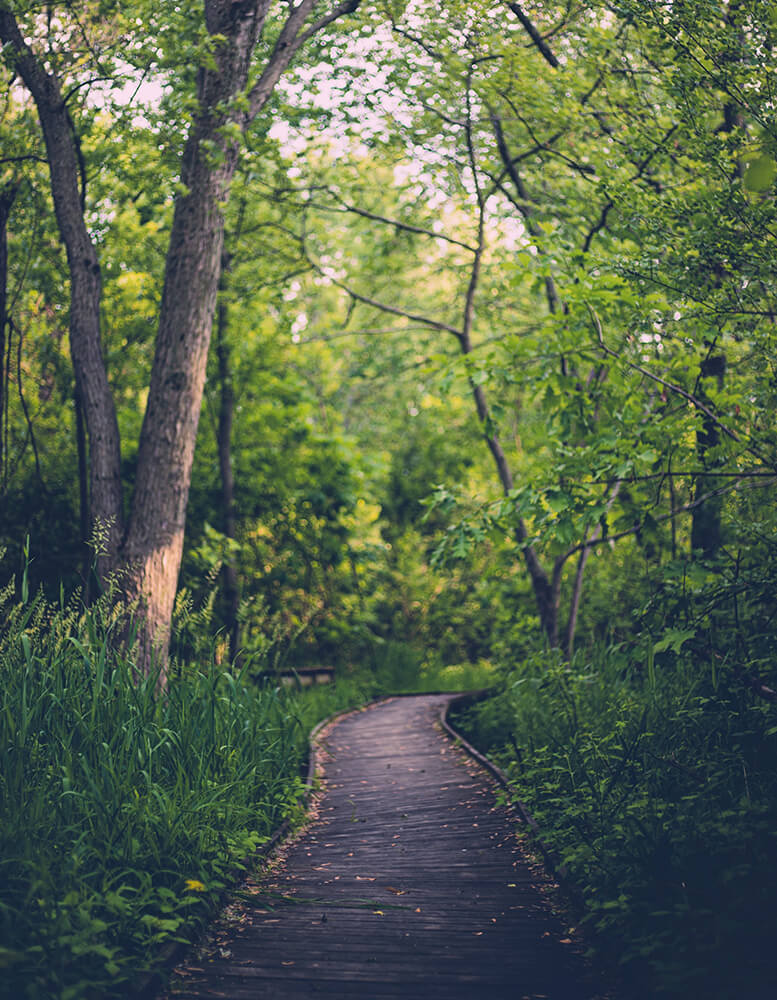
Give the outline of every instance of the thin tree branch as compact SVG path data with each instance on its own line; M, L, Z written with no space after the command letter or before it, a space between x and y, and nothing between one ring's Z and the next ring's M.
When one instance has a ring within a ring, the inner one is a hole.
M601 537L603 530L601 520L594 528L585 543L585 547L580 553L576 570L569 610L563 641L563 647L565 654L568 659L572 656L579 609L581 599L584 573L592 548ZM611 488L605 506L605 513L610 511L620 491L622 484L622 480L617 480ZM559 558L561 566L568 560L568 553Z
M601 323L594 309L590 304L586 303L597 333L599 345L605 354L617 360L651 380L656 382L689 402L697 409L704 414L730 438L740 443L742 439L738 433L722 423L712 410L696 397L681 387L651 372L642 366L623 358L615 351L607 347L604 342Z
M45 164L48 162L45 157L43 157L33 154L4 157L0 158L0 164L14 163L18 163L30 161Z
M360 4L360 0L344 0L339 5L304 32L302 34L299 39L299 44L302 45L330 24L342 16L355 12Z
M560 64L558 60L550 48L544 40L536 27L524 12L517 2L508 2L507 5L516 16L535 46L549 65L554 68L558 68Z
M499 153L506 171L514 185L523 204L516 203L522 215L528 231L541 249L541 233L533 218L533 213L529 205L528 195L522 179L516 168L516 164L510 156L506 143L500 119L495 113L491 113L490 118ZM563 307L556 283L551 274L545 277L546 296L549 310L554 315L563 311Z
M405 318L416 323L451 334L461 341L462 330L437 320L410 312L369 297L358 292L343 282L328 275L318 266L313 264L314 269L332 282L335 286L340 288L357 301L387 313Z
M245 130L264 107L273 91L276 84L298 50L307 41L341 16L355 12L361 0L344 0L323 17L306 30L302 30L305 22L317 4L317 0L300 0L297 6L291 9L263 71L251 89L248 96L248 109L242 122Z
M734 490L745 482L745 480L737 480L710 492L653 519L654 523L662 523L675 517L679 514L691 511L709 500L726 494ZM593 547L601 541L608 542L613 542L638 533L644 529L644 520L629 528L608 536L602 539L587 540L568 550L564 558L568 558L586 548ZM777 476L772 475L771 482L777 482ZM767 483L758 485L769 485Z
M434 239L439 239L467 250L473 254L477 253L477 248L469 244L444 234L406 223L396 219L385 217L379 214L349 204L334 192L329 192L339 201L343 208L339 209L313 201L307 202L307 204L322 211L352 213L370 220L380 222L392 226L398 230L420 235L425 235Z

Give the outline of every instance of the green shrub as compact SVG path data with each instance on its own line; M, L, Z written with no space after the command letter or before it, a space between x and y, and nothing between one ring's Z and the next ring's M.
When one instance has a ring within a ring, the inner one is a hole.
M41 597L30 600L24 578L21 602L15 604L11 584L0 595L4 620L0 634L0 994L12 997L78 997L126 993L126 983L157 961L164 943L182 938L210 913L212 905L251 853L297 808L309 728L320 716L365 697L357 685L347 683L309 697L258 686L207 661L200 667L173 667L167 691L159 694L154 677L138 679L121 633L119 616L107 599L88 610L74 601L53 606Z
M773 976L767 965L777 908L777 721L775 707L754 697L731 672L702 672L698 664L670 651L654 656L652 646L641 662L614 649L599 652L590 663L548 664L548 656L536 657L509 675L499 696L471 707L457 720L465 733L504 765L517 793L539 822L543 838L556 851L583 898L587 922L599 947L624 966L642 996L767 996Z

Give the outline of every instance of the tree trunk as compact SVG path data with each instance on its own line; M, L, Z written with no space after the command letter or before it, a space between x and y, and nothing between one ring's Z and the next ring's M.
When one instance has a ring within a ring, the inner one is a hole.
M122 504L120 474L120 442L115 410L102 354L100 334L101 279L98 258L84 219L79 152L74 128L57 79L47 72L24 40L12 14L0 7L0 38L15 55L14 65L35 100L47 150L52 194L58 226L66 251L70 276L70 344L75 376L84 411L89 440L91 523L102 531L104 549L98 562L103 576L115 568L122 530Z
M74 388L74 403L76 428L76 439L78 462L80 542L83 553L82 573L84 601L89 604L92 580L92 554L89 546L90 536L90 522L88 477L89 473L87 449L87 438L82 405L77 383Z
M239 141L234 132L247 127L266 103L300 45L338 18L355 10L360 0L343 0L309 28L304 26L319 0L301 0L290 9L261 75L247 93L252 56L270 9L271 0L204 0L205 27L214 42L212 68L199 69L198 108L182 153L181 181L186 193L177 197L165 268L165 277L148 399L140 439L135 488L130 516L123 534L119 437L114 405L101 352L99 322L101 287L98 257L85 224L78 141L58 82L26 43L11 11L0 5L0 37L36 104L46 144L57 223L66 249L71 279L71 352L89 438L91 523L104 531L107 545L97 567L102 577L121 568L121 585L130 599L137 603L141 670L148 671L156 660L163 672L167 656L171 620L182 553L186 507L219 277L224 231L224 210L238 158Z
M722 543L722 496L710 497L692 510L691 547L693 551L700 551L706 560L716 557ZM720 444L720 430L718 424L704 413L701 427L697 432L697 453L701 470L713 469L717 462L709 459L709 452ZM697 397L711 409L712 405L703 388L703 379L715 376L722 390L726 365L725 354L707 357L701 364L699 385ZM694 501L714 490L721 482L710 476L696 477L694 489Z
M141 604L141 661L144 668L167 659L170 626L182 553L187 502L214 313L221 270L224 235L224 208L238 161L239 147L233 127L246 127L264 105L298 47L318 26L302 31L306 18L316 6L315 0L302 0L291 10L263 72L249 94L249 113L242 110L236 98L246 90L252 56L270 6L267 1L237 4L228 0L205 0L207 31L228 39L215 50L216 69L201 70L198 89L199 110L183 152L181 179L187 193L177 199L167 257L158 331L147 406L140 438L136 484L123 552L127 593ZM345 3L317 24L322 26L341 14L355 9L357 3Z
M123 554L128 595L142 602L144 663L149 666L152 648L156 648L162 660L166 659L171 619L182 552L190 480L220 268L224 226L222 203L226 201L237 157L236 147L226 150L223 165L215 171L207 162L204 142L214 136L221 122L205 120L195 127L185 149L185 162L191 164L183 180L190 192L176 202L148 400L140 438L136 484Z
M558 628L559 596L558 587L553 585L541 564L533 546L527 543L529 535L524 519L519 518L515 530L515 537L522 551L536 603L541 625L551 648L558 646L559 639ZM491 429L492 423L483 387L470 382L478 414L486 441L493 458L501 485L505 496L509 495L514 485L512 474L498 435ZM460 340L463 353L469 353L471 346L468 337L462 337Z
M542 628L552 649L558 645L558 587L552 584L541 564L534 548L528 541L528 531L523 519L519 518L516 526L515 535L522 552L537 606ZM465 301L462 327L457 337L461 351L465 356L472 352L471 336L475 312L475 299L479 283L482 258L485 247L485 202L478 183L470 121L471 108L468 101L468 114L467 137L472 174L475 179L479 212L477 246L471 270ZM500 440L494 427L484 389L470 377L469 381L485 439L493 458L504 494L508 497L514 486L513 476Z
M7 382L5 369L6 331L8 322L7 309L7 290L8 256L7 231L8 221L17 190L15 185L4 189L0 194L0 484L3 484L6 458L4 451L3 424L6 405L6 386Z
M222 298L218 303L217 320L217 336L216 347L220 398L217 439L221 485L222 529L227 539L234 540L236 536L236 517L231 443L234 408L234 393L229 346L226 339L227 333L228 305ZM232 556L228 554L222 569L223 586L225 605L225 622L229 639L229 658L231 663L239 668L240 628L238 616L239 604L239 590L237 570ZM225 261L221 274L226 275L228 271L228 261ZM225 280L221 283L224 292Z

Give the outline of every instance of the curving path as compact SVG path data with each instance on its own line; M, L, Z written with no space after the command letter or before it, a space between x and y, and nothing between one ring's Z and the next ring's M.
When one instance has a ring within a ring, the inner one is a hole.
M171 998L261 998L291 1000L310 997L415 1000L581 1000L604 995L592 986L586 965L549 908L548 880L526 859L513 833L516 819L495 803L493 779L449 740L436 721L449 696L426 695L388 700L339 720L324 738L319 760L325 783L310 824L264 876L247 882L201 952L178 969L167 994Z

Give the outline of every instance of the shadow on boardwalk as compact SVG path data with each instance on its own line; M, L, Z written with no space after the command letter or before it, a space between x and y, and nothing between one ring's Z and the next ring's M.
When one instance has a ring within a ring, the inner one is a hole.
M179 967L166 996L177 999L216 997L291 1000L310 997L419 1000L487 1000L586 1000L599 996L583 959L550 910L547 879L526 859L513 833L515 819L495 803L493 780L442 733L436 722L447 695L391 699L343 718L324 737L324 789L307 829L280 854L268 873L255 882L249 879L202 951Z

